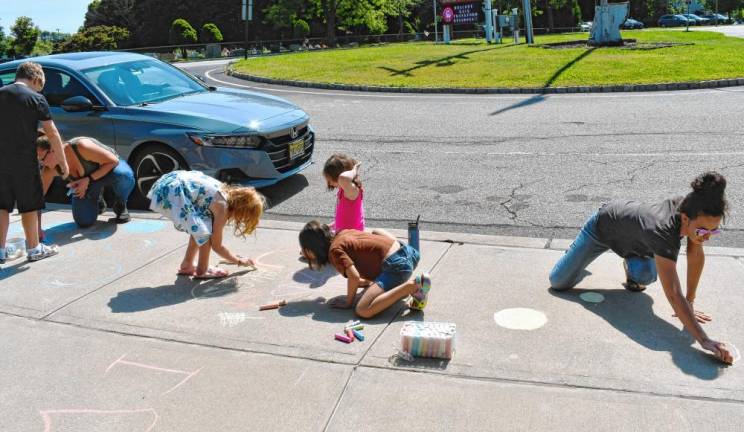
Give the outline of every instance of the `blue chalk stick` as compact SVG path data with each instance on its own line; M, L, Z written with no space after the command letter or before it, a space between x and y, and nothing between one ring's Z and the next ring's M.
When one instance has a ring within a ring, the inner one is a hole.
M352 330L353 335L360 341L363 341L364 339L364 337L361 332L360 332L356 330Z

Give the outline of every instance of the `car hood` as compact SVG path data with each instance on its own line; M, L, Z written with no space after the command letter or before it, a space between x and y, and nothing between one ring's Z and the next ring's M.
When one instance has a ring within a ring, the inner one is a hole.
M296 124L307 120L307 114L294 104L277 97L244 91L228 89L216 89L218 90L183 96L141 107L138 111L156 112L183 126L189 126L202 130L221 133L238 131L245 132L251 131L264 132L270 132L275 129L284 127L288 124Z

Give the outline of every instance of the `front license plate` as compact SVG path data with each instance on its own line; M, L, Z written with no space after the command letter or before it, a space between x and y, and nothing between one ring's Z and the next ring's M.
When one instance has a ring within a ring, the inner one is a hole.
M304 153L304 140L300 140L289 144L289 158L290 160L300 156Z

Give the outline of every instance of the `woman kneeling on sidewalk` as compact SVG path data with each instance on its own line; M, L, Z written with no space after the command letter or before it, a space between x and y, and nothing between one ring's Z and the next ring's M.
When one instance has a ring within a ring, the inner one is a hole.
M703 348L714 353L719 359L727 363L732 363L732 355L725 345L708 338L699 323L704 323L712 319L707 315L693 308L697 287L704 265L703 243L720 232L720 225L727 211L727 202L725 198L726 179L716 172L708 172L697 177L691 184L693 190L685 197L670 198L656 204L645 204L634 201L616 200L606 204L590 217L573 243L549 274L552 289L563 290L572 288L580 281L584 269L601 254L610 249L623 258L626 275L626 289L638 292L657 279L657 271L666 296L676 315L687 329ZM681 246L681 238L687 236L687 295L683 297L680 280L676 270L676 262Z
M134 187L134 173L125 160L120 160L115 151L94 138L78 137L63 144L63 150L67 159L72 181L67 186L72 191L72 203L73 219L77 225L84 228L91 226L96 222L99 211L99 203L104 187L110 187L113 191L116 199L112 207L118 223L127 223L130 219L126 203ZM43 192L46 194L55 176L60 175L56 162L56 158L49 156L53 151L46 136L42 134L37 140L37 156L42 167L42 174Z
M410 246L398 241L395 237L383 230L375 230L371 233L351 229L343 230L333 235L328 225L312 220L300 231L299 238L302 253L312 269L318 270L330 262L340 274L347 278L347 295L333 300L330 306L338 308L353 308L358 288L366 288L354 311L362 318L371 318L387 309L401 299L412 295L410 308L420 310L424 309L431 284L429 276L425 273L411 279L420 257L419 252Z

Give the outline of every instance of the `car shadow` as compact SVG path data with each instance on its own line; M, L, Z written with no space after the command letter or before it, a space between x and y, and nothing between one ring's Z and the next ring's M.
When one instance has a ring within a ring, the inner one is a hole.
M300 193L304 189L309 186L309 182L303 174L297 174L286 179L274 185L259 189L266 199L267 203L267 209L270 209L279 205L285 201Z
M720 375L722 370L727 367L712 355L693 347L695 341L689 334L656 315L653 310L653 300L648 294L629 292L623 289L596 290L576 289L561 291L548 289L553 296L580 304L588 311L597 315L638 344L650 350L669 352L675 365L684 373L705 380L714 380ZM582 301L579 296L584 292L599 292L605 297L602 303L590 303Z

